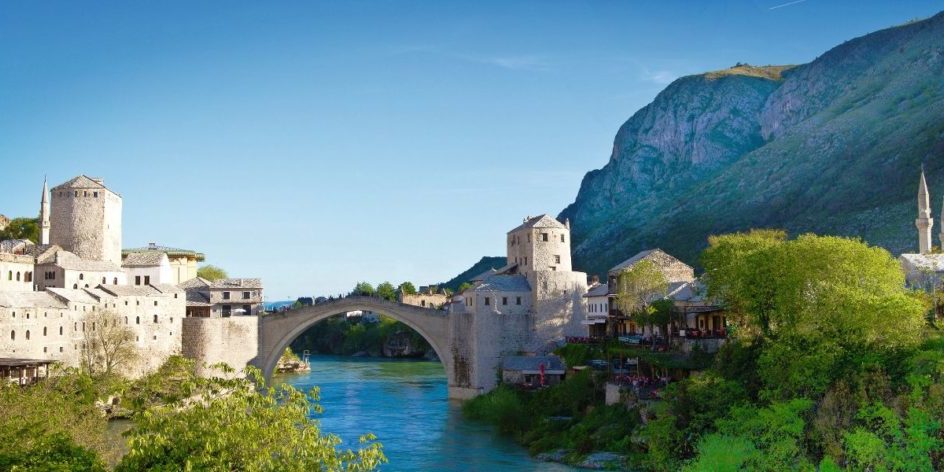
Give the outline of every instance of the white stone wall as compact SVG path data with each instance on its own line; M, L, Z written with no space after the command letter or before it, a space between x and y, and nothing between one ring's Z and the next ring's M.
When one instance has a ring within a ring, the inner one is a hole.
M141 355L140 362L125 373L134 377L155 369L170 355L180 353L182 324L185 313L185 298L182 292L175 299L171 293L154 296L128 297L103 297L93 304L61 300L61 306L38 306L0 307L0 357L14 357L58 360L69 366L79 366L85 330L93 328L85 322L87 315L97 311L106 310L114 311L129 327L136 337L137 346Z
M239 372L251 361L258 356L259 317L207 318L191 318L183 320L182 354L196 361L198 375L204 376L221 375L221 371L209 367L220 362L225 363Z
M91 271L64 269L54 264L42 264L36 266L34 281L37 290L41 291L47 288L59 288L76 289L93 288L99 285L127 285L127 274L122 271ZM55 273L54 278L50 279L44 278L47 272Z
M180 282L175 281L174 273L170 264L166 257L164 257L161 264L157 266L133 267L123 267L123 271L128 285L135 285L142 286L150 284L161 284L176 285Z
M507 264L517 264L519 273L548 270L568 272L572 270L569 229L561 228L524 228L508 235L507 246Z
M587 290L586 274L582 272L558 272L543 271L528 273L528 279L533 291L535 316L534 341L530 347L536 351L541 351L548 342L571 336L587 336L588 327L580 322L587 317L583 297Z
M32 291L36 277L34 270L33 259L29 256L6 254L0 254L0 291Z
M57 245L85 259L101 261L109 261L120 267L121 263L122 199L118 195L106 189L98 188L56 188L51 190L50 209L50 243Z

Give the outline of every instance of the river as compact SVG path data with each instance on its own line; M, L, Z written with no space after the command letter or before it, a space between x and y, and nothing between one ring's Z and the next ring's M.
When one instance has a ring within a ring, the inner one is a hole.
M461 403L447 400L447 386L445 373L441 364L437 362L327 356L312 356L310 373L278 375L275 380L288 383L297 388L307 390L314 386L320 387L323 414L314 415L320 422L322 430L338 435L348 448L356 448L358 437L367 432L374 433L382 444L389 461L381 471L558 471L575 470L565 466L537 461L529 457L526 450L509 438L499 436L492 427L462 418Z

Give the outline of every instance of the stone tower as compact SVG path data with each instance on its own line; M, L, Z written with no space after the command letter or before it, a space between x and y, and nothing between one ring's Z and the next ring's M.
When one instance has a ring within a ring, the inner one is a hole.
M507 248L507 265L517 265L517 273L526 274L537 271L551 271L568 272L572 271L570 244L570 231L568 226L547 215L542 215L537 217L527 217L522 224L508 233Z
M51 192L51 213L50 243L60 246L84 259L111 262L121 267L121 232L122 200L120 196L106 188L101 179L94 179L83 175L74 178L53 188Z
M49 192L46 178L44 176L44 181L41 200L40 222L41 230L40 244L44 245L48 245L50 240L50 210L48 198Z
M924 172L922 167L919 184L918 195L918 216L914 223L918 229L919 245L919 254L927 254L931 252L933 219L931 216L930 203L930 199Z

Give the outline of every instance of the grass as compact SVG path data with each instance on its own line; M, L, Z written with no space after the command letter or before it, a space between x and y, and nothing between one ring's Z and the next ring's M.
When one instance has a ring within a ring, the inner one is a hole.
M782 79L782 73L787 70L794 67L793 65L777 65L755 66L748 64L740 64L740 63L730 68L706 73L705 76L708 80L715 80L723 77L736 75L769 79L778 81Z

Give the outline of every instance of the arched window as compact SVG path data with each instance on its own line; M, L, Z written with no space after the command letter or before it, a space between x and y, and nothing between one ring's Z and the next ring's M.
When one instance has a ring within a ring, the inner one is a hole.
M8 273L8 280L12 281L13 279L13 273L14 272L10 271Z
M25 275L25 281L28 282L32 282L32 273L31 271L27 271Z
M25 338L26 340L30 340L30 332L28 329L25 334Z
M84 280L84 274L80 273L79 278L79 280Z
M116 285L118 285L118 279L116 276L113 280L113 284Z
M73 287L73 289L78 289L78 284L74 284Z
M103 277L101 282L103 285L107 284L107 278L105 277Z
M18 270L18 272L16 272L16 281L20 281L21 279L21 274Z

